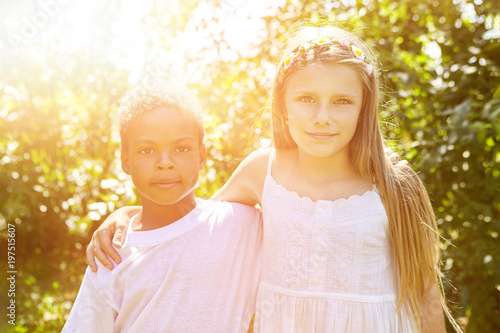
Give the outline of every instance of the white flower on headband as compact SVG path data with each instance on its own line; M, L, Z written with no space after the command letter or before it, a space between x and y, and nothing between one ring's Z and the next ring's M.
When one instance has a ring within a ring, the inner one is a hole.
M327 38L320 38L316 40L315 39L314 44L315 44L319 46L321 45L325 45L331 43L331 40Z
M295 53L293 53L285 59L284 64L284 69L286 70L292 66L295 60Z
M363 61L365 60L365 56L361 50L357 47L353 45L351 47L353 52L358 59Z
M286 58L283 64L283 69L286 71L293 66L299 57L305 55L308 50L325 45L332 44L337 44L343 47L348 50L350 49L353 53L356 58L366 63L365 68L369 76L372 74L374 69L372 65L367 62L365 54L357 46L353 45L348 41L344 39L339 41L333 39L327 38L320 38L313 41L309 42L302 43L299 47Z
M308 43L302 43L299 48L298 53L298 54L302 55L306 53L311 47L312 46Z

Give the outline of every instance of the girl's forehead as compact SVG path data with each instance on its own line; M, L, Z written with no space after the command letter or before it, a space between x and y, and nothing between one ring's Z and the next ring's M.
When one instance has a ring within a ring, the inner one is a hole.
M313 89L330 90L348 90L361 91L362 89L362 83L357 70L347 65L335 63L330 63L322 64L316 63L304 68L297 69L288 75L285 84L285 89L288 90Z

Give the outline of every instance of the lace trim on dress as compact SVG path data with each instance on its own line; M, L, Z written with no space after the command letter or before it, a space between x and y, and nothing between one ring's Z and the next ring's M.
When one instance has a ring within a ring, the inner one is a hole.
M289 200L301 202L311 205L318 203L329 203L333 205L341 205L348 202L350 203L366 197L374 195L379 196L375 188L371 190L366 191L364 194L360 195L354 194L350 196L346 199L347 198L341 198L334 200L322 200L314 201L308 197L301 197L298 193L294 191L288 190L283 186L277 183L274 178L270 175L266 175L266 179L273 183L276 187L282 194L287 196Z

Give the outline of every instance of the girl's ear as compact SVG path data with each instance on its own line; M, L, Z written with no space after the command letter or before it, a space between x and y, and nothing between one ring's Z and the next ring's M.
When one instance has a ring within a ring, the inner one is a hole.
M121 152L121 162L122 170L128 175L130 175L130 171L128 157L128 152L126 148L122 147Z

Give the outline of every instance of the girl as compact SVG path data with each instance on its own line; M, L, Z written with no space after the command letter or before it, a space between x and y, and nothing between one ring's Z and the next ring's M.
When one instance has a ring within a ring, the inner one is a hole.
M252 206L261 204L264 223L264 261L255 319L255 330L259 332L445 332L443 309L456 329L460 330L449 314L442 295L439 265L439 235L433 211L425 188L413 170L402 163L395 165L386 160L377 112L379 100L378 76L375 58L364 42L349 32L333 27L316 27L300 25L293 34L278 64L278 71L274 81L271 105L275 149L257 151L248 156L235 171L227 183L214 195L213 199L239 202ZM89 250L92 263L94 245L100 253L99 239L95 236ZM128 216L113 213L121 225L128 223ZM109 234L101 239L105 251L109 247Z

